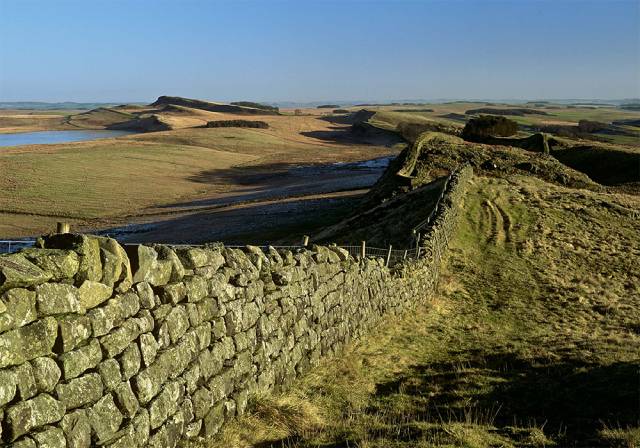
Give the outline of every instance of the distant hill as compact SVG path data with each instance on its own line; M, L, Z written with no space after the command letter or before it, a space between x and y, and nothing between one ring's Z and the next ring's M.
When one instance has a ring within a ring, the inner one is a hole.
M174 105L181 106L213 112L229 113L243 115L278 115L278 111L261 109L253 107L249 107L237 105L218 103L201 100L192 99L180 97L166 96L160 96L157 100L149 105L152 107L159 107L169 105Z

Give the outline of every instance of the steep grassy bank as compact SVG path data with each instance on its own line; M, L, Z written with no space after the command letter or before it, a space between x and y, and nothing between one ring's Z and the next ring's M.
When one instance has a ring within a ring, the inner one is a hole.
M287 447L370 447L463 446L472 447L613 446L632 447L640 443L638 400L640 332L640 248L637 197L606 194L555 186L534 178L512 176L507 179L477 178L465 201L465 217L454 240L440 294L428 306L397 319L391 319L340 357L325 362L284 395L257 398L252 413L227 428L220 438L202 443L208 447L235 446Z

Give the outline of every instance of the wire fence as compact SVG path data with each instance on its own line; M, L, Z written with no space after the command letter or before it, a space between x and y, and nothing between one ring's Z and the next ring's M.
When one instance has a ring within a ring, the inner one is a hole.
M387 248L370 247L366 245L366 241L362 241L360 245L338 245L336 246L347 251L354 259L371 258L383 259L386 265L391 267L402 263L410 259L416 259L423 255L432 256L437 254L427 254L421 246L421 236L425 234L427 229L432 223L440 210L442 201L450 189L450 182L455 173L451 173L445 180L441 191L432 209L426 218L410 230L414 241L412 247L405 249L398 249L391 246ZM0 240L0 253L10 253L25 248L32 247L35 243L36 239L23 239L19 240ZM271 247L277 250L288 250L295 251L304 249L308 247L308 237L305 236L302 244L298 245L255 245L266 251ZM173 247L195 247L206 246L206 244L175 244L169 243L165 245ZM224 245L224 247L240 249L248 247L246 245ZM134 245L138 243L120 243L125 246Z

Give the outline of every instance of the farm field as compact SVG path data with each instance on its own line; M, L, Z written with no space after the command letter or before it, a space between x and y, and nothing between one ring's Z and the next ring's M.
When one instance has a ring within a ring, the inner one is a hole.
M509 176L503 179L476 177L463 204L464 213L437 292L427 305L387 320L370 335L351 345L342 356L323 361L314 371L302 377L288 393L255 398L249 414L225 428L220 436L193 446L215 448L226 446L295 447L340 446L385 447L467 446L471 447L638 446L640 438L637 416L640 337L634 312L640 305L640 272L636 261L640 255L639 222L634 214L640 207L638 196L606 194L560 187L527 176Z

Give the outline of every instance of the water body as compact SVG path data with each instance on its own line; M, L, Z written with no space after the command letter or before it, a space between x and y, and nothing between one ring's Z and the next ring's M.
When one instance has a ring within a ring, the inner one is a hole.
M71 131L46 131L0 134L0 147L40 144L53 144L73 142L112 138L137 133L131 131L109 130L73 130Z

